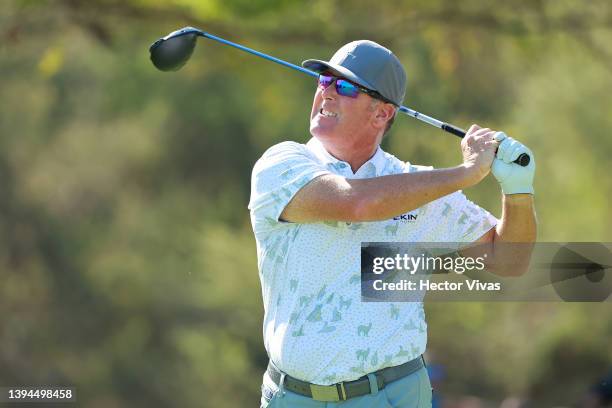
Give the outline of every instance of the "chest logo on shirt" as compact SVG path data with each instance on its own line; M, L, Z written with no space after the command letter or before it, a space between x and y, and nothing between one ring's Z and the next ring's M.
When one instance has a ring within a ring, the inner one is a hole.
M409 213L404 213L406 214L402 214L393 218L394 221L409 222L415 222L417 219L417 214Z

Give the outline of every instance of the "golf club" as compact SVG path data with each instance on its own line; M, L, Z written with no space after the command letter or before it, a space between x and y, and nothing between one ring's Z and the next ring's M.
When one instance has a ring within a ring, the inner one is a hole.
M320 74L298 66L224 39L205 32L199 29L192 27L185 27L170 33L164 37L159 39L152 44L149 49L150 53L150 58L155 67L162 71L175 71L184 66L191 56L195 47L198 35L239 49L246 52L317 78ZM410 116L462 138L465 136L466 132L462 129L423 114L401 105L398 110ZM523 153L513 162L526 167L530 161L529 155Z

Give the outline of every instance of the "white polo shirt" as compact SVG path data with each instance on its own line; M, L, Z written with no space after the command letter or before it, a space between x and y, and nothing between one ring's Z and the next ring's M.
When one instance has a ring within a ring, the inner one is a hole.
M326 174L335 174L348 178L367 178L430 169L405 163L378 148L374 156L353 174L349 164L332 157L314 137L306 145L293 142L284 142L269 148L254 166L249 207L257 245L258 265L265 311L263 330L264 344L270 358L282 371L301 380L323 385L352 380L385 367L398 365L417 357L425 351L427 337L424 311L422 302L361 302L360 269L361 242L474 242L497 223L496 218L471 202L460 192L447 195L409 213L417 217L398 217L386 221L357 223L329 222L302 224L279 221L280 214L296 193L313 178Z

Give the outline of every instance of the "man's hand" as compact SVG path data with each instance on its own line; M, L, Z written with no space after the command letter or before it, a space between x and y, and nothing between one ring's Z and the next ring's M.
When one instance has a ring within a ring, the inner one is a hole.
M529 148L502 132L496 132L494 138L500 143L495 160L493 161L492 172L494 176L500 184L503 193L507 195L516 194L534 194L533 181L535 169L535 160L533 154ZM528 154L531 159L529 164L524 167L512 162L524 153Z
M473 179L473 184L476 184L486 177L491 170L492 163L495 158L495 150L500 143L494 137L496 132L488 128L481 128L474 123L469 129L462 141L461 146L463 157L463 164L465 168L469 170L470 174Z

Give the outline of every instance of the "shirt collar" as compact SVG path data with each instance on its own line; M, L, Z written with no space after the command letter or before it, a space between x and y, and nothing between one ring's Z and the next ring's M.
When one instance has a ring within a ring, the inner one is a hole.
M327 151L319 140L314 137L305 145L323 164L329 165L339 171L342 171L339 169L348 169L351 173L350 166L348 163L338 159L333 156ZM382 149L378 146L376 151L372 157L359 168L355 173L356 177L363 173L363 177L373 177L380 176L385 164L385 155Z

